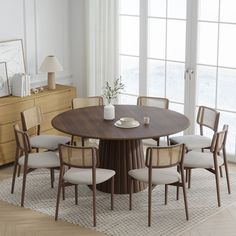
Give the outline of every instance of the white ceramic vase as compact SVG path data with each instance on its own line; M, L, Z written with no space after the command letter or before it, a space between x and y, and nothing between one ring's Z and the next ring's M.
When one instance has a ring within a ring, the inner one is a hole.
M114 120L115 118L115 109L114 105L110 104L106 105L104 107L104 120Z

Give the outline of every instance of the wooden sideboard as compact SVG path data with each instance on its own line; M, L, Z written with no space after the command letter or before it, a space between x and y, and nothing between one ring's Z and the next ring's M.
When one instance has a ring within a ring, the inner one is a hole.
M51 125L51 121L56 115L65 111L71 109L72 100L76 95L76 91L75 87L62 85L57 85L55 90L48 90L47 87L44 87L44 91L37 94L32 94L31 96L23 97L15 97L13 96L0 98L0 166L9 163L13 162L15 158L15 153L16 149L15 140L13 129L13 125L17 123L21 124L20 116L20 112L25 110L34 106L40 106L43 113L44 119L41 128L41 133L48 134L62 134L54 129Z

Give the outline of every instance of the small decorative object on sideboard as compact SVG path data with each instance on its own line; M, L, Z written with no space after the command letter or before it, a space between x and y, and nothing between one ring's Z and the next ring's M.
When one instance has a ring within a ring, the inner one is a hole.
M30 75L24 74L15 74L12 78L12 94L13 96L17 96L22 97L29 96L31 95L30 86Z
M55 76L55 72L63 71L63 67L62 66L56 57L52 55L48 55L44 60L39 70L43 72L47 72L48 74L48 89L52 90L56 89Z
M32 88L31 91L32 94L38 94L39 93L39 89L37 88Z
M0 97L6 96L10 95L9 84L8 80L7 67L5 62L0 62Z
M113 104L112 106L112 100L116 99L121 92L122 91L123 91L125 86L124 85L121 81L121 77L117 77L119 78L115 78L114 82L113 87L108 83L110 82L106 82L105 85L103 93L104 98L106 98L108 104L104 106L104 119L107 120L114 120L115 118L115 108Z
M42 87L38 87L40 88L32 88L31 91L32 94L37 94L44 91L44 88Z

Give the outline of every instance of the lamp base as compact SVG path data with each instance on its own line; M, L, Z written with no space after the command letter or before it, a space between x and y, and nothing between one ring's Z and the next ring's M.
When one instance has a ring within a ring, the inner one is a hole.
M55 76L55 72L48 72L48 88L49 90L53 90L56 89Z

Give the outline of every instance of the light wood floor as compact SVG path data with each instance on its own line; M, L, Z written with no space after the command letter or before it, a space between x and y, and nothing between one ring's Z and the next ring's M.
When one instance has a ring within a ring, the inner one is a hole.
M80 235L89 236L98 236L105 235L100 233L83 228L79 226L68 223L61 221L55 222L53 218L43 214L35 212L34 211L18 207L16 207L5 202L0 201L0 236L66 236ZM228 208L213 216L203 223L184 233L182 236L212 236L210 235L219 236L236 236L236 202L234 205ZM6 168L0 169L0 180L11 177L12 173L12 167L8 167ZM230 170L236 172L236 165L230 165ZM232 191L236 191L235 186L230 186L232 187Z

